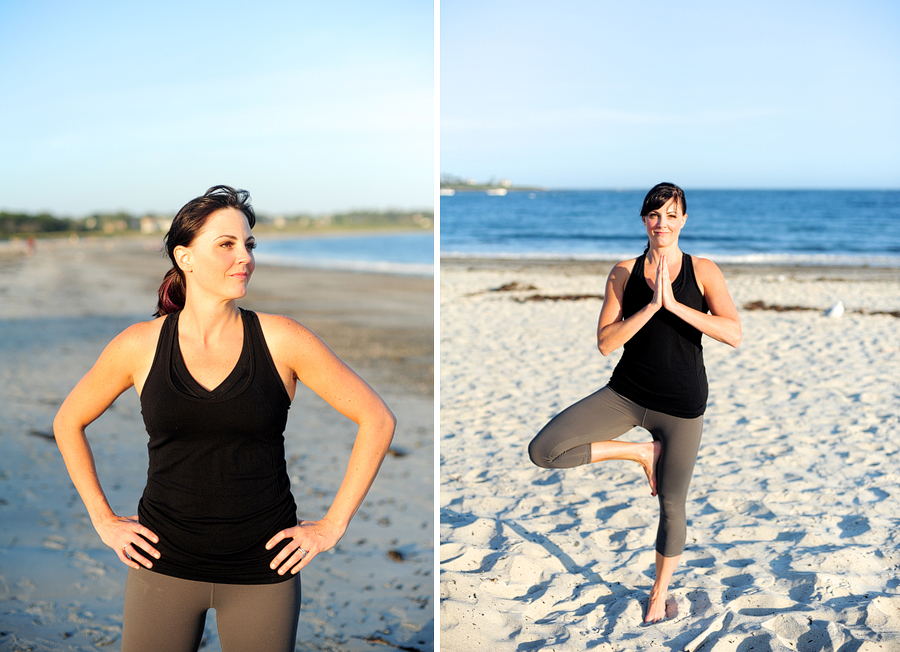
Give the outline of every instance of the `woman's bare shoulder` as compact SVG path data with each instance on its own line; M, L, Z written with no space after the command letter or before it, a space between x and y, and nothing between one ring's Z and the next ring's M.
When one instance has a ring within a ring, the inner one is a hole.
M165 317L160 317L148 321L135 323L124 330L111 341L110 347L137 353L149 351L155 351Z
M122 388L132 385L135 379L145 378L154 359L164 318L158 318L150 321L133 324L117 335L107 346L101 354L92 372L108 379L127 379L127 384Z
M293 318L282 315L256 312L261 327L267 343L271 346L276 346L283 343L290 342L296 343L298 337L302 340L318 339L314 332Z
M615 283L624 284L630 276L634 268L637 258L633 258L616 263L611 270L609 274L609 281Z
M309 330L298 321L290 317L282 315L259 312L255 312L262 327L274 331L288 331Z
M691 258L695 273L699 278L712 279L723 278L723 275L720 269L712 260L692 255Z

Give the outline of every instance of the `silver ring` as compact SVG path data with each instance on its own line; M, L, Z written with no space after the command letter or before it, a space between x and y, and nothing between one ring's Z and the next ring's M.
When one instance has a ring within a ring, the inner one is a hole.
M298 551L302 553L302 557L305 557L308 553L308 551L304 549L301 547Z

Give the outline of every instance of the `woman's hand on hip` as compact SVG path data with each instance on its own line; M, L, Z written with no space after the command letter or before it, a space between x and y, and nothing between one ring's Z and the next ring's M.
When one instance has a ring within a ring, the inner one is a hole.
M152 563L144 554L159 560L160 554L150 543L159 543L158 535L139 523L138 516L124 517L113 515L94 526L102 541L114 550L121 561L130 567L137 569L141 567L152 568Z
M344 529L324 519L319 521L299 521L297 526L286 529L278 533L267 542L266 549L271 550L280 542L284 540L290 540L272 561L270 567L278 570L278 574L283 575L289 571L294 575L304 567L318 554L334 547L343 535Z

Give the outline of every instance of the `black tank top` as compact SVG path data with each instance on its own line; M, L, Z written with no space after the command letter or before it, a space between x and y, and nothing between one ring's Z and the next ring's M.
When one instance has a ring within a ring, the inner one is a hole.
M701 332L662 308L624 345L624 352L607 385L620 394L645 408L682 418L696 418L705 412L708 395L707 379L702 355ZM644 277L645 254L637 258L625 287L623 299L623 319L632 316L652 300L653 292ZM696 281L691 256L684 253L680 272L672 283L673 293L677 301L701 312L708 312L708 306Z
M189 580L237 584L268 584L290 579L290 573L280 576L268 566L283 544L267 552L264 544L279 531L297 524L295 504L286 467L283 436L290 400L267 347L256 314L242 309L243 345L239 361L229 376L211 392L205 389L188 373L178 342L178 312L167 315L162 327L153 363L140 397L143 417L149 437L149 465L147 482L138 510L140 522L158 535L161 558L153 562L153 571Z

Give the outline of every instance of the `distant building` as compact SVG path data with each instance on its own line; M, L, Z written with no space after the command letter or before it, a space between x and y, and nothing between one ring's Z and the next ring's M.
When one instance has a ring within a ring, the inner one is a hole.
M171 225L172 219L171 217L163 216L148 216L150 215L140 218L140 230L142 234L153 234L159 232L164 233L168 231Z

